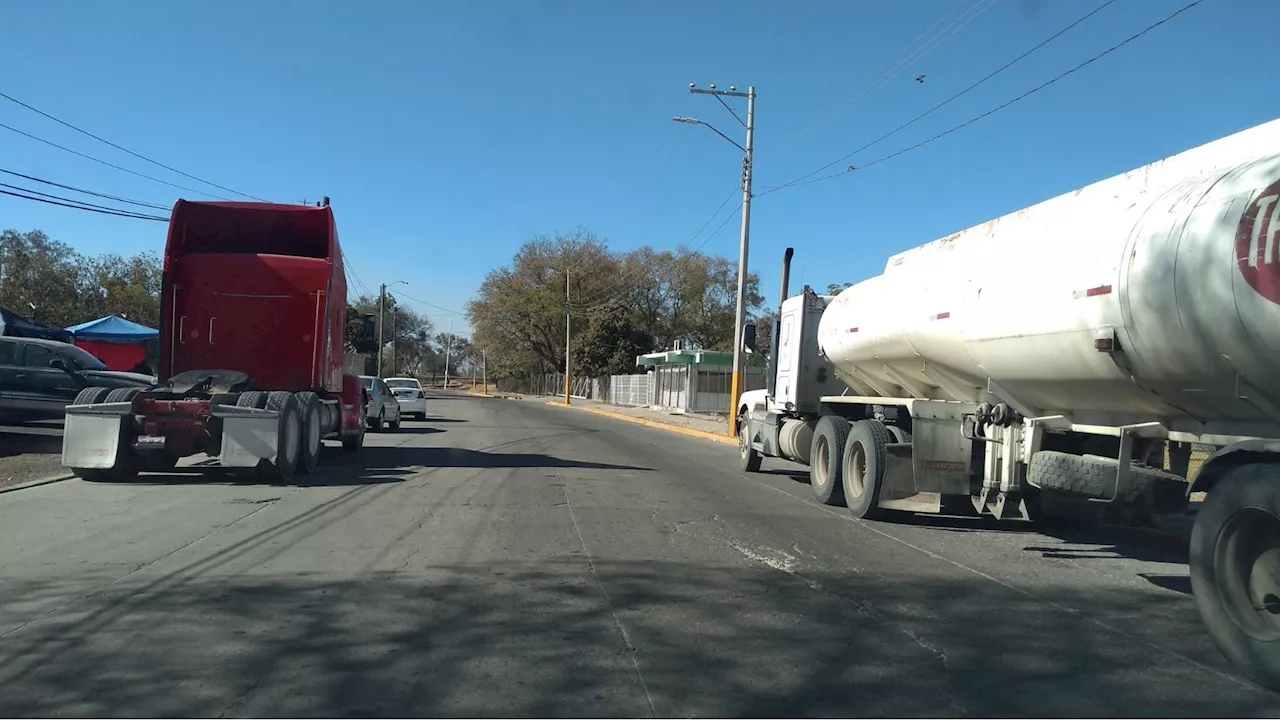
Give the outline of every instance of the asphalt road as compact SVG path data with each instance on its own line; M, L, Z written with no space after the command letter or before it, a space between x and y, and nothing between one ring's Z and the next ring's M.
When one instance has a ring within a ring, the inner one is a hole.
M734 448L539 403L453 396L432 399L433 420L374 437L359 464L336 448L326 452L330 470L285 487L234 484L223 476L149 476L127 486L68 481L0 496L0 716L975 716L1278 716L1280 699L1238 678L1209 644L1191 602L1180 545L1094 533L1064 539L962 518L867 524L814 504L792 468L766 462L764 474L737 472Z

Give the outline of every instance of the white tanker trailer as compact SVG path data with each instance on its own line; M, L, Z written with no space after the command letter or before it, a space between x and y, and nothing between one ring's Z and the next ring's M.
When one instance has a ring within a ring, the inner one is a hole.
M1280 120L1276 120L890 257L884 272L831 297L804 291L787 298L791 248L787 251L767 389L743 393L737 408L742 469L755 472L765 455L808 464L813 492L822 503L847 506L856 518L876 518L891 512L967 511L1028 520L1104 507L1140 515L1184 509L1191 492L1208 491L1191 538L1191 581L1201 615L1221 651L1262 683L1280 688L1280 244ZM1192 444L1215 448L1191 483L1186 482ZM743 339L752 346L756 329L747 327Z

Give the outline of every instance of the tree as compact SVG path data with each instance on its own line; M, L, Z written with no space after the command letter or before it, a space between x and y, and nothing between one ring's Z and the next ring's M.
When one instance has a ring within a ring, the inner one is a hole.
M569 268L571 315L575 338L575 357L582 351L581 374L605 367L615 368L635 360L629 349L612 359L609 343L624 339L641 353L668 347L677 339L690 347L731 352L735 330L736 264L730 259L686 251L657 251L647 246L622 254L610 253L601 239L581 229L572 235L533 239L520 248L511 264L490 272L468 310L477 345L487 350L491 377L522 376L564 370L565 268ZM762 306L758 275L748 274L747 313ZM595 319L609 317L610 323Z
M430 356L433 325L428 318L399 303L393 295L388 294L383 312L383 375L421 372L420 368ZM363 343L364 315L370 313L377 316L379 312L379 298L372 295L362 295L349 302L347 310L346 345L351 351L371 353L377 359L376 339L372 347Z
M636 367L636 356L653 351L654 343L653 335L638 325L637 318L623 301L616 299L598 309L590 315L585 327L573 341L572 346L573 370L575 375L591 377L632 373Z
M845 282L847 283L833 283L828 285L827 288L826 295L836 295L853 285L853 283Z
M48 325L66 327L108 315L117 315L151 327L159 325L159 299L161 280L161 262L154 253L144 253L128 258L115 254L92 257L79 254L69 245L52 239L38 229L25 233L10 230L0 233L0 306Z

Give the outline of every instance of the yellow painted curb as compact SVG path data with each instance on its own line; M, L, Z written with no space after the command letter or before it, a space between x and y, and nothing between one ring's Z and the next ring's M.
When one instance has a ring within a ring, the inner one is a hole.
M727 445L737 445L737 439L732 437L683 427L628 415L603 410L591 407L567 405L560 401L548 401L547 405L578 410L650 427L656 428Z

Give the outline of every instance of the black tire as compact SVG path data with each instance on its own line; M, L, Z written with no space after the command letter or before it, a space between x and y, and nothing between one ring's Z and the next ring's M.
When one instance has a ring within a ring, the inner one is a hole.
M1097 456L1083 456L1057 451L1040 451L1033 455L1027 470L1027 479L1030 484L1044 490L1054 491L1067 496L1102 499L1110 499L1115 494L1118 460ZM1119 503L1149 505L1158 511L1169 512L1185 509L1187 481L1178 475L1146 466L1133 464L1129 475L1130 483L1114 498Z
M852 424L844 451L842 474L844 497L851 514L856 518L871 520L883 517L886 511L878 506L887 460L887 445L894 440L888 429L882 422L872 419L864 419Z
M384 419L385 409L380 409L376 418L369 421L370 430L377 432L382 432L384 427Z
M302 434L298 466L298 470L303 473L312 473L318 466L321 452L323 432L321 410L321 402L318 394L310 391L304 391L296 394L302 423Z
M1224 655L1258 683L1272 690L1280 690L1280 589L1274 559L1280 552L1280 466L1273 464L1248 464L1229 471L1210 491L1198 513L1190 540L1190 577L1195 601L1211 638Z
M842 417L829 415L821 418L817 423L811 447L810 460L810 478L813 495L818 501L827 505L841 505L844 501L844 492L842 478L843 456L850 430L850 422Z
M140 388L114 388L109 391L104 402L108 403L125 402L131 401L140 393Z
M259 476L269 482L282 484L291 482L297 469L302 443L302 419L297 397L293 393L286 391L273 391L268 394L266 409L279 413L276 458L262 461L258 466Z
M424 412L415 414L416 420L421 421L426 421L428 415Z
M740 459L739 466L740 470L754 473L760 470L762 459L760 454L752 447L749 435L749 420L745 415L739 418L737 432Z
M248 391L241 394L237 399L236 406L243 408L250 408L261 409L265 408L268 396L264 391Z
M355 433L342 439L342 445L344 450L353 454L361 452L364 446L365 426L365 422L361 420Z
M400 429L402 421L403 420L401 415L397 414L396 420L393 422L388 421L387 424L391 430L396 431Z
M105 402L105 400L110 393L111 389L99 387L88 387L79 391L79 392L70 405L87 405Z

